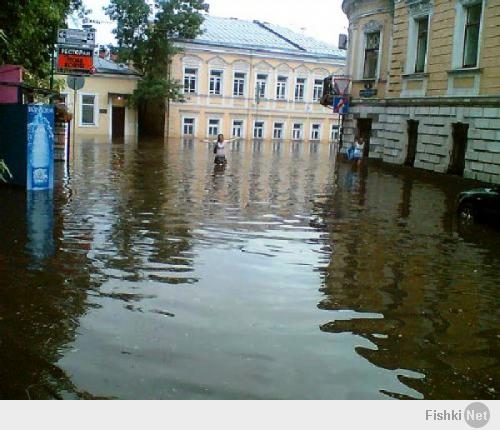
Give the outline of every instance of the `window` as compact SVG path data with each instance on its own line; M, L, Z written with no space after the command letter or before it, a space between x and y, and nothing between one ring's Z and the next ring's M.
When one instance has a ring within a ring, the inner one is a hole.
M220 124L220 120L218 119L209 119L208 128L208 135L211 136L216 136L219 134Z
M320 136L321 126L320 124L313 124L311 128L311 137L310 135L311 140L320 140Z
M197 88L197 69L191 68L185 68L184 75L184 93L189 94L196 94Z
M282 123L274 123L273 136L274 139L282 139L283 137L284 124Z
M268 76L265 74L259 74L257 75L256 86L256 92L257 98L261 99L266 97L266 93L267 81Z
M81 95L81 125L96 125L96 117L95 113L96 109L96 95Z
M315 79L314 84L314 88L313 101L317 102L320 101L323 95L323 80L317 79Z
M472 67L476 67L478 62L478 51L482 6L479 2L479 4L472 5L465 8L466 15L464 39L463 62L463 68Z
M264 122L256 121L254 124L254 130L253 135L254 139L262 139L264 135Z
M194 135L194 131L195 119L193 118L184 118L183 123L183 134L186 135Z
M217 95L221 95L222 89L222 76L223 72L219 70L211 70L210 73L209 90L209 94Z
M277 82L276 97L277 100L284 100L286 99L286 95L287 77L283 76L278 76Z
M232 137L243 137L243 120L233 120L232 135Z
M245 77L246 77L245 73L240 73L238 72L234 74L233 89L233 95L236 96L244 96L245 84Z
M376 78L378 65L379 48L380 38L380 32L373 32L371 33L366 33L366 38L365 53L364 64L363 79L372 79Z
M305 87L305 83L306 79L304 78L297 78L296 82L295 91L295 101L303 101L304 99Z
M293 124L292 139L297 140L301 140L302 138L302 134L303 124L297 123Z
M416 52L416 56L414 72L417 73L423 73L425 69L426 58L427 54L428 38L428 30L429 16L425 16L416 20L417 41Z
M332 124L330 130L330 141L338 141L339 137L339 126L334 124Z

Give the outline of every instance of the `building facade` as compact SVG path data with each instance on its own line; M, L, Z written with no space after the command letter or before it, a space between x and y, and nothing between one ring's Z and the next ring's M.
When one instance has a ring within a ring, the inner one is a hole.
M347 69L352 79L352 98L350 114L346 116L344 126L344 139L348 144L358 135L368 139L367 155L390 162L446 173L459 175L487 182L500 183L500 52L499 48L500 28L500 0L344 0L342 7L349 19L349 43Z
M184 51L175 58L172 67L172 76L183 84L185 101L170 104L167 130L170 137L176 138L190 136L198 139L215 138L220 132L229 137L240 137L244 139L309 140L325 142L338 139L338 117L319 104L323 89L323 79L330 74L343 72L345 53L331 46L281 27L256 21L251 22L228 18L206 17L203 27L203 34L195 40L177 42Z
M134 91L140 78L137 73L125 66L104 58L94 57L94 63L96 73L90 76L86 76L84 87L76 92L76 107L75 103L75 92L66 85L61 93L69 112L75 114L72 124L76 124L76 137L93 137L105 139L121 138L128 139L137 139L138 127L138 118L137 111L129 104L127 99ZM65 75L56 77L66 79Z

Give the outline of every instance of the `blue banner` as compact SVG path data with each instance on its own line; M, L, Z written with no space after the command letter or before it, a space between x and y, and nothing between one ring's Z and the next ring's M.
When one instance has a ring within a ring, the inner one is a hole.
M27 190L44 190L53 188L54 174L54 158L53 154L54 138L54 134L53 130L54 124L54 110L53 106L47 105L28 105L28 116L27 120L28 134L27 173Z

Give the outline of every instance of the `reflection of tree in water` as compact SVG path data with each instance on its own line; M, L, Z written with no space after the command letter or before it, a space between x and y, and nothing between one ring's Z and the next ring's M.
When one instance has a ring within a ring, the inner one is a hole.
M89 303L89 295L103 296L110 295L101 291L102 282L117 273L116 269L123 271L119 279L146 277L167 283L194 282L181 276L179 272L192 271L192 261L187 255L190 249L189 223L174 197L176 190L171 186L173 174L163 165L163 151L146 151L141 160L130 162L123 150L94 149L82 155L81 164L70 183L71 193L59 185L55 192L54 231L49 233L54 239L55 254L39 261L34 266L27 226L25 192L0 190L0 202L3 209L0 225L0 344L0 398L93 398L89 393L79 391L58 364L63 355L78 353L67 349L75 338L80 318L94 306ZM125 306L140 295L122 293L112 297L125 301Z
M99 286L92 283L88 268L89 264L85 254L75 246L72 250L64 241L62 234L64 220L59 216L55 216L54 233L57 254L40 262L36 269L32 264L32 258L29 254L26 212L26 195L22 190L0 190L0 200L2 204L2 221L0 225L0 316L0 399L41 399L66 397L81 398L93 398L89 393L78 391L69 378L56 364L64 352L64 347L74 339L79 319L88 309L87 292ZM85 232L85 225L82 221L80 232Z
M189 190L182 189L188 181L181 181L176 175L180 173L171 170L170 163L166 163L163 147L142 152L140 157L132 158L122 175L116 194L116 200L110 217L113 221L108 235L111 247L110 252L98 256L106 268L119 270L129 274L124 279L133 281L147 279L174 284L197 281L181 276L180 273L192 271L192 260L188 256L191 247L190 222L189 216L183 211L183 202L179 200L179 194L189 200ZM182 160L184 169L191 171L188 160Z
M444 213L426 211L417 204L415 193L423 185L417 181L410 182L386 175L373 175L379 168L370 168L366 189L359 192L365 195L352 198L353 189L342 183L337 192L317 209L326 222L321 227L328 231L327 246L332 250L327 267L324 271L323 299L318 307L327 311L354 310L350 320L333 320L322 325L321 330L332 333L350 332L374 343L374 348L358 347L357 352L376 366L392 370L407 369L425 375L422 379L399 376L400 380L429 399L450 398L496 398L499 388L496 376L500 357L496 327L498 315L495 287L497 277L498 257L493 265L488 242L481 242L485 250L478 250L450 236L448 229L449 223L441 218L449 215L450 198L445 198ZM397 183L402 197L393 203L376 195L379 190L390 189ZM425 189L425 197L435 201L430 208L441 208L444 193L436 189ZM399 217L408 218L414 227L398 223ZM401 393L385 393L390 396L405 397ZM377 203L377 210L371 209Z

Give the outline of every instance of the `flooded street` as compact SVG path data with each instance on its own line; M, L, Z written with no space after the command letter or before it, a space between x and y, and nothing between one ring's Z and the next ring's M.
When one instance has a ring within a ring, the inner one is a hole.
M459 226L453 212L457 193L472 186L462 179L373 163L357 171L344 161L335 161L336 147L311 143L234 142L230 146L227 167L214 170L213 155L206 144L192 141L114 145L86 141L75 154L68 172L58 164L53 201L49 195L28 196L21 190L0 188L0 398L237 399L449 399L498 398L500 345L498 288L500 256L498 249L500 233L487 227L467 228Z

